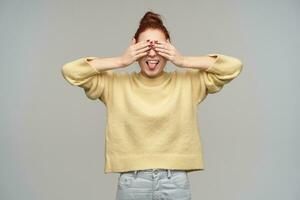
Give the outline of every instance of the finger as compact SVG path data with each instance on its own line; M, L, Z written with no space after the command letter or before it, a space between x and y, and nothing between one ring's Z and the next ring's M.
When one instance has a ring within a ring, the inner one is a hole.
M147 55L149 53L147 52L143 52L141 53L140 53L136 55L136 59L138 59L142 57Z
M159 52L169 55L171 55L171 51L168 49L161 48L157 47L156 47L153 49L157 52Z
M160 42L156 43L157 44L167 45L169 43L165 41L158 41Z
M155 50L155 48L165 49L168 49L168 46L161 44L156 44L153 46Z
M166 49L171 49L172 47L172 45L170 43L166 42L162 42L159 44L155 44L154 47L160 47Z
M139 50L140 49L148 46L150 44L146 41L141 41L137 43L134 45L135 50Z
M169 60L170 60L170 56L167 54L163 52L158 52L158 54L168 59Z
M155 50L159 52L165 53L166 54L171 55L171 51L168 49L167 49L156 47Z
M137 54L150 50L150 47L148 46L146 46L136 51L136 55Z
M157 40L155 40L154 39L153 44L162 44L162 42Z

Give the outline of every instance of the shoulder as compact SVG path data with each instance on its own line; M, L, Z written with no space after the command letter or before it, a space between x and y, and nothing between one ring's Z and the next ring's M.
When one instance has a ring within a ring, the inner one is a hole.
M182 78L186 78L200 73L201 71L201 70L193 68L184 68L186 69L175 70L175 75L176 73L177 77Z
M106 70L106 74L107 78L113 80L115 82L122 82L126 81L130 79L131 73L125 72L127 71L122 71L114 69L112 70Z

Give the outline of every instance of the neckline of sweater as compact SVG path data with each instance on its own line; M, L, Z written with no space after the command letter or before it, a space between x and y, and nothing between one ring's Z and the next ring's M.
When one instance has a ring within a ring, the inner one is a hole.
M168 79L171 75L171 73L164 71L160 72L162 73L154 77L150 77L144 74L140 71L136 73L135 74L138 80L144 84L144 85L151 86L158 86L160 85Z

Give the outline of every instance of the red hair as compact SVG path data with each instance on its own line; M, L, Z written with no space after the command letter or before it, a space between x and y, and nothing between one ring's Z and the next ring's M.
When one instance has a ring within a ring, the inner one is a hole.
M147 11L149 12L146 12L140 21L139 27L138 28L134 36L134 37L138 42L138 37L140 34L148 29L159 29L165 35L166 39L169 39L170 41L170 36L168 31L164 25L160 15L151 11Z

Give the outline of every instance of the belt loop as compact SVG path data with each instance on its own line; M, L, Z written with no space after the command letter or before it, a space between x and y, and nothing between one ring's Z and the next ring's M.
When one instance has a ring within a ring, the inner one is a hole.
M137 175L138 170L136 170L134 172L135 177L136 179Z
M172 177L171 176L171 171L172 170L168 169L168 178Z

